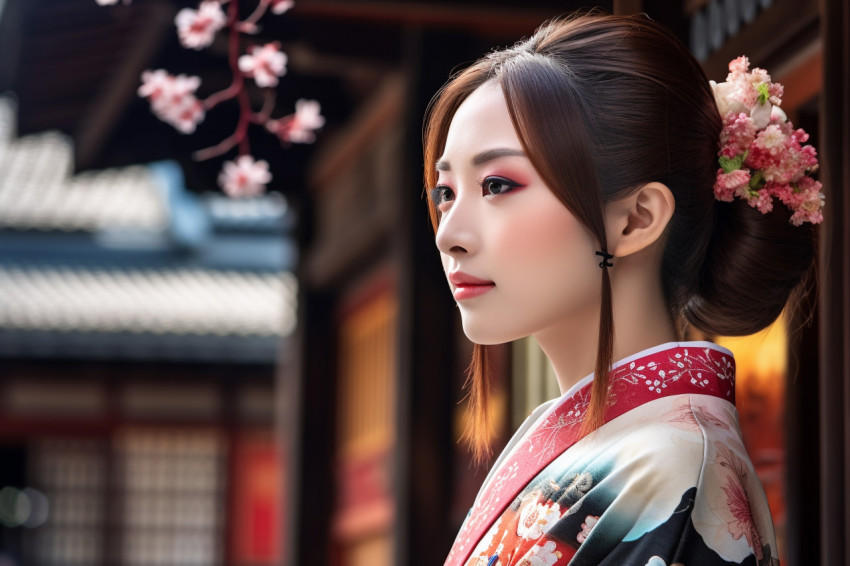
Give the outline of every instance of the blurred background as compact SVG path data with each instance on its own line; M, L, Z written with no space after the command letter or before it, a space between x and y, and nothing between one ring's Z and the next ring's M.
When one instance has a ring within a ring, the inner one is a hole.
M593 5L614 13L644 12L672 28L693 51L713 80L724 80L728 61L744 53L786 87L783 107L795 124L808 130L821 153L827 219L821 230L821 275L809 322L790 311L766 332L742 340L711 336L734 350L739 360L738 404L747 445L768 493L785 565L850 564L850 328L850 203L850 8L844 0L625 0L593 4L576 1L300 0L286 15L264 17L254 43L280 41L289 69L276 88L278 107L288 114L299 97L319 100L326 123L315 144L286 146L257 126L248 130L253 155L270 163L273 177L266 195L238 201L222 195L215 181L223 162L236 152L198 163L191 153L227 138L239 117L235 103L214 108L191 136L156 119L137 92L143 70L161 68L202 77L201 96L225 88L231 80L225 32L203 51L182 48L173 24L176 13L196 1L142 0L102 7L94 0L0 0L0 566L100 565L440 565L487 470L473 465L461 436L465 427L462 383L470 352L441 272L422 196L421 124L426 104L450 74L495 46L511 44L550 17ZM494 443L497 450L534 406L559 393L536 344L522 341L501 347L497 363ZM241 13L251 13L258 0L240 0ZM252 90L251 104L259 109L263 97Z

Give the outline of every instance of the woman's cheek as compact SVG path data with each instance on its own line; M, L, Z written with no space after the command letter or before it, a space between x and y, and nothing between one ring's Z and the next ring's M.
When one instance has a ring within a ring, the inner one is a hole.
M546 276L552 271L559 272L568 266L564 264L582 261L579 256L587 254L592 257L592 241L587 231L557 199L554 203L548 202L541 203L532 210L522 211L512 215L509 225L500 235L497 249L504 258L504 266L513 269L534 270L523 275ZM586 265L594 265L589 260Z

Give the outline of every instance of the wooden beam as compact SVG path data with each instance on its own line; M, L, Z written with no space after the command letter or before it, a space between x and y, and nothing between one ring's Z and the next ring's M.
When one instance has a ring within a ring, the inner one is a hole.
M820 540L822 565L850 564L850 487L847 480L850 469L850 5L844 0L821 0L821 33L824 45L824 74L820 113L822 167L820 176L826 196L825 221L821 229L820 320L819 433L820 449Z
M789 117L794 115L799 107L812 99L820 93L823 86L823 44L821 40L816 40L785 65L771 68L771 74L774 81L783 85L782 108L788 113Z
M533 8L520 8L484 5L468 5L444 2L436 3L416 1L410 2L395 2L372 0L300 0L292 12L299 16L353 21L365 21L390 25L404 25L428 28L447 28L460 29L486 36L515 37L530 33L544 21L557 15L570 12L583 6L582 2L568 1L550 9Z
M324 143L313 161L309 184L313 189L321 191L336 181L340 175L346 172L361 155L364 147L376 139L378 135L400 118L403 107L405 89L403 78L397 74L388 74L376 90L375 94L361 107L347 126L332 139Z
M397 189L368 176L378 167L388 172L395 164L377 162L376 146L389 143L393 130L403 119L406 86L402 77L395 73L387 76L368 102L363 105L347 127L333 139L328 139L313 160L314 165L309 176L309 183L318 214L321 233L302 260L302 281L314 288L330 288L352 270L361 269L364 262L378 254L389 238L396 215ZM354 213L352 208L365 199L372 199L373 204Z
M149 65L167 33L172 30L174 8L161 0L146 6L145 21L138 25L136 36L131 43L132 49L125 60L111 77L99 95L92 100L85 118L79 122L83 125L75 136L75 161L78 169L84 169L94 162L100 149L107 140L126 106L136 95L136 91L140 83L141 72Z
M745 25L736 36L729 39L716 51L712 52L703 65L709 79L723 81L728 73L728 62L742 55L747 55L755 66L769 67L771 62L783 58L777 54L789 49L796 50L798 38L809 31L816 36L819 11L817 0L777 0L772 6L762 11L751 24ZM812 39L805 37L801 39L807 43Z

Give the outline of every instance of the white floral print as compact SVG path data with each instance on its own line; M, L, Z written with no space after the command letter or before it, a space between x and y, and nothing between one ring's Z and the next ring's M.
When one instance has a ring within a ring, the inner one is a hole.
M517 529L517 535L527 540L538 539L551 528L560 517L560 507L558 503L554 502L550 504L540 504L536 498L524 504L521 512Z
M502 521L502 517L500 516L487 533L481 540L478 544L477 550L485 552L491 545L496 535L499 531Z
M554 566L562 556L561 552L556 550L556 544L552 541L548 541L542 546L538 545L534 545L524 557L519 561L517 566Z
M579 543L583 543L591 533L592 530L598 521L599 517L597 516L588 515L585 519L581 526L582 527L582 531L578 533L576 538Z

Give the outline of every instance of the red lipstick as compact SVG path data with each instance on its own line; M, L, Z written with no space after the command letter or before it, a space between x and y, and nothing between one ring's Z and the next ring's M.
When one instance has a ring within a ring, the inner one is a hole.
M454 287L453 295L456 300L460 300L472 298L482 295L490 290L495 286L494 282L482 279L460 272L454 272L449 274L449 281Z

